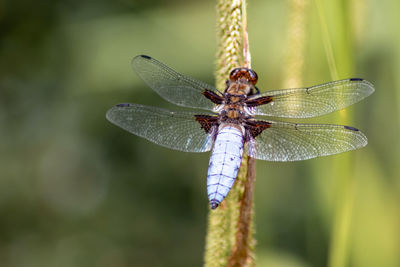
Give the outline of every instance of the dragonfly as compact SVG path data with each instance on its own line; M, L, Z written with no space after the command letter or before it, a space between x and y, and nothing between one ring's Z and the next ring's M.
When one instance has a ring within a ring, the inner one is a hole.
M131 65L135 72L142 78L144 82L164 99L179 106L195 109L188 111L170 110L138 104L126 103L118 104L108 110L106 117L110 122L134 134L164 147L185 152L204 152L212 150L209 162L207 178L207 191L211 209L216 209L225 198L234 184L244 152L251 157L261 160L282 162L297 161L336 154L361 148L367 145L367 138L359 129L350 126L327 124L307 124L265 119L259 119L260 116L287 118L309 118L326 114L345 108L361 100L374 92L374 86L366 80L359 78L344 79L304 88L272 90L261 93L256 86L258 76L254 70L242 67L233 69L230 73L224 90L220 91L208 84L180 73L151 57L146 55L140 55L133 58Z

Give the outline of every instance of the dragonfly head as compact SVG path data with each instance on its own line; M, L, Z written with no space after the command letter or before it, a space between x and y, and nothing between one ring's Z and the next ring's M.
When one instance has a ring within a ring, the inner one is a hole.
M251 69L245 68L236 68L232 70L229 76L230 83L231 82L242 82L240 81L248 82L252 83L253 86L257 83L258 77L256 73L256 72Z

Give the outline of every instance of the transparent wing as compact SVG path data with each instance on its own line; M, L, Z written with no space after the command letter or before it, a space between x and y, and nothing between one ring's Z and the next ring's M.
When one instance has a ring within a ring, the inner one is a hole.
M326 156L341 153L347 151L354 150L363 147L367 144L367 138L362 132L355 128L347 126L323 124L307 124L291 123L272 121L267 122L272 124L255 138L255 142L250 141L248 154L253 157L258 159L272 161L293 161L304 160L321 156Z
M159 145L173 149L188 152L202 152L209 151L212 146L213 140L212 136L206 133L195 119L196 113L192 112L173 111L147 106L135 104L119 104L110 109L106 115L107 119L114 124L134 134L147 139Z
M131 63L132 67L145 82L149 86L161 96L168 101L177 105L186 107L206 109L207 110L212 110L215 105L202 94L206 90L212 91L220 95L222 94L212 86L179 73L160 62L148 56L142 55L134 57Z
M290 89L278 90L266 92L256 97L271 97L271 102L254 108L255 114L278 117L295 118L306 118L318 116L342 109L359 101L368 96L374 92L374 88L372 84L365 80L357 78L341 80L306 88Z

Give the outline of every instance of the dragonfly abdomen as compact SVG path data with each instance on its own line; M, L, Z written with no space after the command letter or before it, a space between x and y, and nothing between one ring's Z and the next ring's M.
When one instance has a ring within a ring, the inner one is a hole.
M238 128L229 125L222 128L219 132L216 138L212 154L210 158L207 181L207 189L211 207L213 209L217 208L218 206L226 196L232 187L238 172L240 165L243 152L243 134Z

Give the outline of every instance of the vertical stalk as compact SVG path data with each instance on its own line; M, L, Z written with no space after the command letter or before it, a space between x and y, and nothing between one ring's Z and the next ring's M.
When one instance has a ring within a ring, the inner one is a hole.
M352 57L352 51L353 37L349 11L349 6L351 1L335 1L322 3L321 0L316 0L318 11L323 29L323 37L332 78L334 79L351 77L354 69ZM352 177L352 159L350 154L345 154L333 160L331 167L331 175L335 182L335 192L336 200L334 209L333 224L328 262L328 267L340 267L347 266L349 241L351 233L352 210L354 201L354 180ZM337 113L336 120L338 124L347 124L351 119L351 115L346 109ZM330 10L331 17L330 24L326 22L325 10ZM328 25L334 25L334 31L332 31L332 38L330 38L329 29Z
M205 262L205 266L209 267L226 266L254 266L253 250L255 241L252 237L253 227L252 223L253 215L253 208L252 201L254 188L255 174L255 160L244 154L240 169L234 185L226 198L216 210L210 210L208 221L208 227L206 241ZM217 21L218 31L217 35L218 47L217 55L216 84L217 88L221 89L225 87L225 81L232 69L241 66L250 67L250 57L246 18L246 5L245 0L219 0L217 7Z

